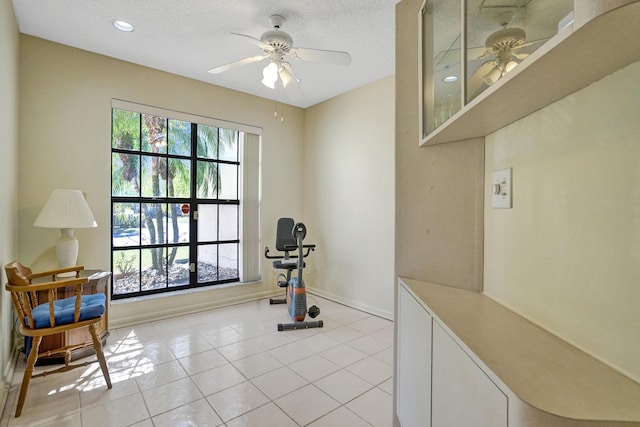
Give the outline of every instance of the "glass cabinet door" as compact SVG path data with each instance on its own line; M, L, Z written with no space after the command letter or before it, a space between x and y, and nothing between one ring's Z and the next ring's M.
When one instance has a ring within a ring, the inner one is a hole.
M421 105L421 139L425 138L486 90L497 83L515 69L550 38L572 23L574 0L425 0L419 16L419 43L420 60L419 85L422 98Z
M462 2L441 0L427 0L424 4L420 15L422 36L421 40L422 48L422 58L421 62L423 106L422 117L423 124L422 137L426 136L455 114L462 107L462 65L463 59L462 50Z
M573 0L466 0L466 97L465 105L504 77L565 26L571 23L573 6Z

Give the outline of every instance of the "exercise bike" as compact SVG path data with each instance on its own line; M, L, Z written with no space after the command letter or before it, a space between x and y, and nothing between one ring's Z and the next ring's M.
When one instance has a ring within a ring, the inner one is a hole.
M270 304L287 304L289 314L294 323L277 324L278 331L323 327L323 320L304 322L307 313L312 319L320 315L320 309L314 305L307 310L306 293L303 278L304 260L315 248L316 244L302 244L306 234L306 226L302 223L295 224L292 218L280 218L277 225L276 250L283 252L283 255L269 255L269 248L265 246L265 258L270 259L276 259L273 263L274 269L285 270L287 274L281 273L277 275L277 285L285 289L285 298L273 298L269 299ZM297 270L297 277L291 277L293 270ZM297 251L297 255L290 254L294 251Z

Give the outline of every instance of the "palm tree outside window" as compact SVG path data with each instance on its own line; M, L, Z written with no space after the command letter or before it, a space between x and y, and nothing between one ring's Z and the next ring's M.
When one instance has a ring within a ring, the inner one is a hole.
M112 214L112 264L113 280L112 297L116 299L201 286L207 286L239 281L240 274L239 257L241 228L240 221L241 131L192 121L118 108L112 108L111 206Z

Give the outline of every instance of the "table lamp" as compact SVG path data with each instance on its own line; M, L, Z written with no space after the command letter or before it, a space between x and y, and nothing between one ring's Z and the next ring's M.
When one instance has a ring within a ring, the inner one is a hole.
M50 196L34 223L34 227L53 228L59 228L61 232L61 236L56 242L56 254L59 268L63 268L76 266L78 251L78 240L73 236L73 228L84 228L97 227L97 224L82 192L78 190L56 189Z

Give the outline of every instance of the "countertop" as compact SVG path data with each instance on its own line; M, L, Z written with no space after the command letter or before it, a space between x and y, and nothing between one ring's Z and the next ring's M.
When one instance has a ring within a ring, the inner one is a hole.
M483 294L404 278L399 278L423 304L428 312L447 329L454 333L465 346L522 401L540 410L559 416L578 420L623 421L640 422L640 384L616 371L588 354L533 323Z

